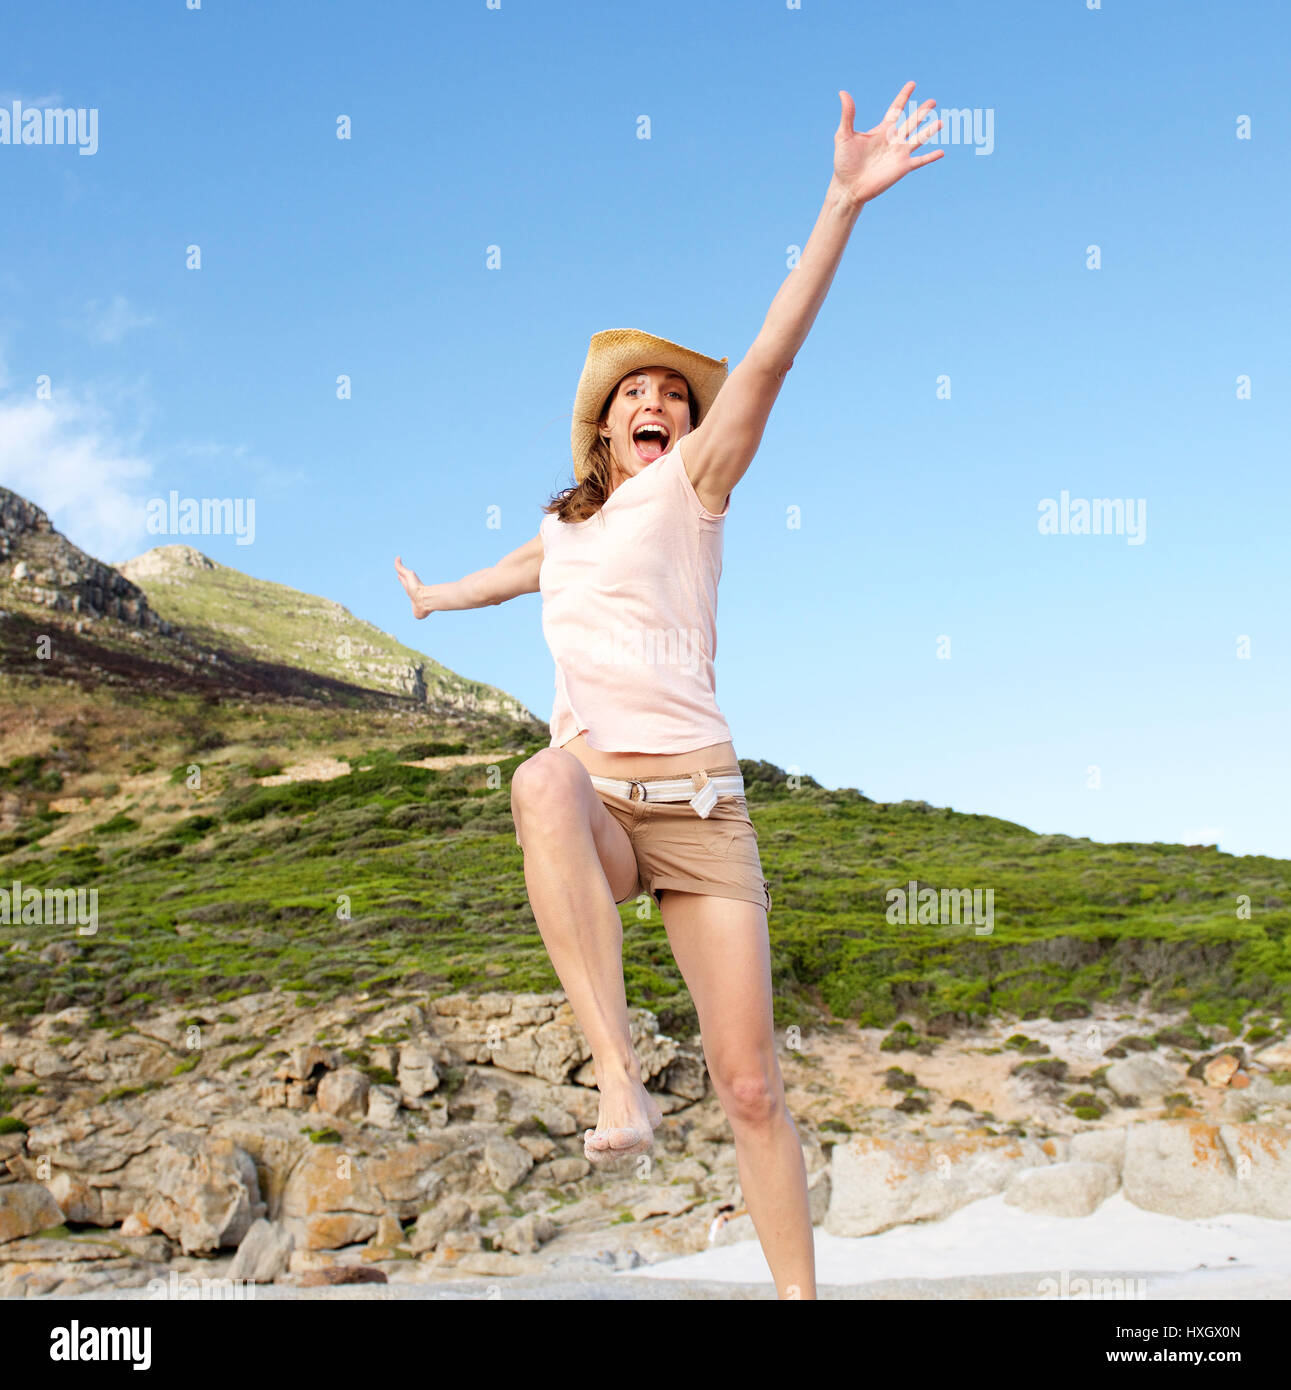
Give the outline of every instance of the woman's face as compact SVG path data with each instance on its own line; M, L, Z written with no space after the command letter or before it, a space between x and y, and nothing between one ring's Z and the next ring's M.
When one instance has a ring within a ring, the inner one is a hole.
M689 388L683 376L668 368L650 367L636 370L619 382L601 433L608 436L614 466L625 476L633 476L668 451L679 439L690 431Z

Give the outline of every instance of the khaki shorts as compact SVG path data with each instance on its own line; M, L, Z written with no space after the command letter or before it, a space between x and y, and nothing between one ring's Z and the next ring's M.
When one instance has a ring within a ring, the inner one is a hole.
M763 878L756 831L750 818L745 798L722 795L714 804L707 818L702 817L686 802L633 801L596 788L602 803L629 835L638 865L638 881L620 903L649 891L658 903L661 891L669 888L751 902L771 911L772 899L768 881ZM739 766L723 765L704 769L711 776L739 773ZM686 774L673 773L640 779L647 785Z

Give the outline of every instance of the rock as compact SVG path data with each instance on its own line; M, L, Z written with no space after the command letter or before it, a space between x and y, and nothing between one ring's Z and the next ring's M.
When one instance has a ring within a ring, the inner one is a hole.
M276 1079L302 1082L314 1080L325 1072L336 1069L339 1061L338 1055L334 1050L322 1048L316 1044L294 1046L288 1058L273 1074Z
M539 1214L530 1213L505 1228L494 1243L502 1249L518 1255L535 1253L544 1242L551 1239L557 1228L548 1218Z
M463 1254L473 1252L483 1252L482 1238L478 1230L455 1228L445 1232L436 1245L436 1255L446 1263L454 1262Z
M518 1137L517 1141L533 1159L537 1163L548 1159L559 1152L555 1143L544 1136L538 1135L525 1135Z
M434 1249L444 1235L462 1225L470 1218L471 1206L461 1197L451 1196L419 1215L409 1244L413 1253L422 1253Z
M1030 1212L1061 1217L1087 1217L1118 1188L1117 1170L1107 1164L1079 1161L1017 1171L1011 1179L1004 1193L1004 1203Z
M548 1134L563 1137L576 1133L579 1127L575 1118L567 1111L555 1105L545 1105L537 1108L534 1112L534 1118L541 1122Z
M1266 1125L1231 1124L1216 1126L1196 1121L1160 1121L1129 1128L1122 1181L1126 1199L1144 1209L1189 1219L1241 1212L1284 1219L1291 1218L1291 1131Z
M379 1218L377 1228L369 1243L373 1247L393 1249L403 1244L404 1240L402 1225L396 1216L390 1212L386 1212Z
M688 1192L684 1186L664 1186L649 1190L630 1207L633 1220L640 1222L655 1216L676 1216L692 1209L698 1200L692 1190Z
M367 1106L366 1118L369 1123L381 1128L390 1128L397 1124L402 1098L400 1089L393 1086L378 1084L370 1087Z
M738 1213L723 1213L709 1225L708 1243L714 1247L730 1245L757 1239L757 1234L750 1215L745 1210Z
M313 1270L291 1276L291 1282L298 1287L335 1286L372 1283L389 1283L385 1272L366 1265L338 1265L323 1269Z
M703 1100L708 1090L708 1074L702 1053L699 1049L678 1048L677 1055L667 1068L662 1078L662 1088L669 1093L694 1101Z
M1002 1191L1017 1168L1045 1166L1050 1160L1036 1141L1000 1136L972 1135L959 1139L929 1143L901 1138L855 1136L833 1147L830 1166L831 1194L824 1228L833 1235L852 1236L873 1234L907 1222L940 1219L970 1202Z
M290 1173L282 1193L281 1218L296 1238L299 1250L331 1249L369 1239L377 1229L379 1215L391 1210L402 1220L411 1219L432 1201L444 1178L432 1166L455 1146L435 1139L382 1148L380 1152L364 1158L336 1152L334 1146L311 1145Z
M137 1210L129 1214L121 1226L121 1234L125 1236L146 1236L152 1233L154 1228L142 1211Z
M826 1219L830 1202L831 1182L829 1167L823 1167L809 1174L808 1183L809 1211L810 1219L813 1226L822 1225Z
M1120 1099L1135 1098L1141 1101L1157 1100L1166 1094L1179 1089L1183 1080L1183 1070L1172 1068L1146 1053L1136 1053L1108 1067L1105 1077L1108 1086Z
M516 1186L528 1173L533 1166L534 1159L515 1141L500 1135L493 1135L486 1141L484 1149L484 1165L489 1178L495 1188L504 1192Z
M440 1079L435 1060L428 1048L418 1044L407 1044L401 1049L397 1074L400 1089L404 1097L416 1099L437 1089Z
M1262 1066L1270 1070L1278 1071L1291 1069L1291 1039L1285 1039L1264 1048L1255 1055L1255 1060Z
M1230 1054L1220 1054L1203 1067L1203 1078L1208 1086L1219 1087L1228 1085L1239 1068L1238 1058Z
M1126 1141L1126 1128L1084 1131L1071 1136L1067 1151L1067 1157L1070 1161L1102 1164L1112 1167L1115 1171L1119 1182L1124 1160Z
M266 1213L260 1198L256 1169L252 1158L229 1140L181 1131L171 1132L158 1148L155 1194L143 1208L144 1217L152 1226L179 1242L185 1254L203 1253L239 1244L254 1221Z
M319 1081L316 1096L318 1107L322 1113L333 1115L339 1118L357 1121L366 1115L370 1083L366 1075L355 1068L344 1068L324 1074Z
M591 1163L583 1157L571 1156L552 1160L546 1167L553 1183L562 1184L576 1181L586 1176L591 1170Z
M287 1271L290 1257L294 1247L294 1239L281 1223L268 1221L262 1218L253 1222L239 1245L228 1272L229 1279L266 1283L272 1282Z
M64 1223L65 1217L56 1200L42 1184L35 1182L19 1182L6 1185L0 1193L0 1243L16 1240Z
M1262 1124L1226 1124L1220 1128L1221 1141L1231 1161L1244 1201L1240 1209L1253 1215L1281 1219L1291 1219L1291 1130Z

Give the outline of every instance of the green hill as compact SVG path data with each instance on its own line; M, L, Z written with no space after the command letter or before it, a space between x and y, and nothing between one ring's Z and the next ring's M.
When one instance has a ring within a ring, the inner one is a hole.
M154 611L202 644L247 659L289 665L362 688L405 696L432 706L521 719L533 717L517 700L490 686L461 677L428 656L408 648L367 621L357 619L339 603L254 577L215 562L187 545L170 545L153 549L116 568L144 591Z

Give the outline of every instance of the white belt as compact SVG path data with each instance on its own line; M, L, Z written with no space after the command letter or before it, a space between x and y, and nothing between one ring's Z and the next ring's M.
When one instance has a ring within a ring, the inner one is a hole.
M703 770L688 776L652 781L648 784L636 779L620 779L591 775L591 781L596 788L630 801L671 802L688 801L701 818L707 818L718 796L743 796L744 786L741 774L726 774L710 777Z

